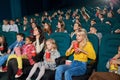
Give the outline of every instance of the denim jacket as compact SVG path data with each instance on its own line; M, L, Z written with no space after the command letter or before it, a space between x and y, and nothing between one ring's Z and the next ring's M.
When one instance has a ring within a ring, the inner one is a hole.
M14 52L14 48L20 46L18 47L22 47L25 42L23 41L17 42L19 41L15 41L14 43L10 45L8 49L12 50L11 51L12 54Z

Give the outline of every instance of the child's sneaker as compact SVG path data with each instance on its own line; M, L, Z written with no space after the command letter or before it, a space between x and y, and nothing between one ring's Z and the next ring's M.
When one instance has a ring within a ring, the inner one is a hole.
M17 74L16 72L15 78L17 78L21 77L23 73L22 70L23 69L18 69Z
M0 72L7 72L7 67L5 66L6 67L2 67L0 68Z

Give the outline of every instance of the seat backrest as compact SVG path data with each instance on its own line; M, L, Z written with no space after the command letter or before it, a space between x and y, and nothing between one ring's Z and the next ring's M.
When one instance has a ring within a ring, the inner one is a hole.
M56 32L57 33L52 33L50 36L50 38L53 38L55 40L58 47L59 53L60 51L61 56L64 56L66 51L69 47L71 43L71 39L68 33Z
M101 44L99 50L98 62L97 67L97 71L101 72L105 72L109 70L106 68L106 64L108 60L114 56L116 53L117 55L117 51L119 44L120 46L120 34L106 34L108 35L104 35L101 41Z
M7 32L7 34L5 34L6 40L8 43L8 45L10 45L16 41L16 34L18 33L14 32Z
M102 35L109 34L111 33L112 29L112 27L110 25L102 23L100 25L100 23L96 25L95 26L97 30L97 32L103 33L102 34Z
M6 39L6 43L7 41L8 46L12 44L12 43L16 41L16 34L18 33L14 32L2 32L2 34Z

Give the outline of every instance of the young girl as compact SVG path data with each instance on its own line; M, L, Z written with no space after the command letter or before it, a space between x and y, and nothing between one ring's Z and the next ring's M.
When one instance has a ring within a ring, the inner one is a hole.
M4 64L7 59L7 55L5 55L7 52L7 44L5 40L5 37L1 35L0 38L0 68L2 69L3 64Z
M6 19L3 20L2 31L9 32L10 28L9 21Z
M59 57L60 57L60 55L57 49L57 47L55 41L52 39L48 39L46 42L46 47L44 57L44 61L42 62L35 63L28 76L26 80L32 80L30 79L35 72L37 68L40 68L40 71L37 78L36 79L36 80L40 80L44 74L45 73L45 69L49 69L54 70L56 66L55 59ZM48 55L46 54L49 53L50 54L50 58L47 58Z
M0 56L4 55L4 53L7 53L7 44L4 36L1 35L0 38Z
M61 65L57 67L55 76L55 80L62 80L62 73L64 73L65 80L72 80L72 76L75 76L84 75L86 71L86 69L88 58L95 60L96 59L96 55L94 49L92 45L88 40L86 31L84 29L80 29L76 34L76 40L72 42L70 47L66 52L66 56L68 56L72 54L73 53L74 53L73 56L74 54L74 59L71 64L72 65ZM75 45L75 43L76 43L78 44ZM76 46L76 49L75 47Z
M22 50L20 47L16 47L15 49L15 53L17 54L13 54L8 57L7 64L5 65L8 65L8 61L13 58L16 58L17 60L18 66L18 70L15 76L15 78L17 78L21 76L23 74L22 69L22 58L28 59L31 65L32 65L36 62L34 61L33 61L32 57L36 55L35 47L32 43L32 38L30 37L26 37L25 42L26 43L22 46ZM22 52L21 53L21 51L22 51Z
M120 66L119 65L120 65L120 59L119 58L120 58L120 46L118 47L118 53L113 58L107 62L106 66L107 68L110 69L110 64L113 64L114 65L114 69L119 69L117 70L117 74L116 73L114 73L114 70L113 71L109 70L109 72L93 72L92 75L90 76L88 80L120 80ZM109 64L109 63L111 63ZM116 71L115 72L116 72Z
M120 65L120 59L119 58L120 58L120 46L118 47L118 53L111 60L107 62L106 67L109 69L110 72L112 72L110 68L110 64L113 64L114 66L117 70L115 70L115 71L113 70L113 72L117 72L118 74L120 74L120 66L119 66ZM109 64L109 63L111 63Z

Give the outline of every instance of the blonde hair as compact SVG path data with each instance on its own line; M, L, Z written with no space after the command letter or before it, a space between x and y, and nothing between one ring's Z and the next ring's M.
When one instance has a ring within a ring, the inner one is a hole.
M53 45L53 49L57 49L57 47L56 43L54 39L49 39L45 42L49 42ZM45 50L47 47L48 46L45 46Z
M80 45L81 50L87 43L89 41L87 35L87 31L84 29L78 29L77 32L78 33L84 36L84 37L83 41L79 43Z

